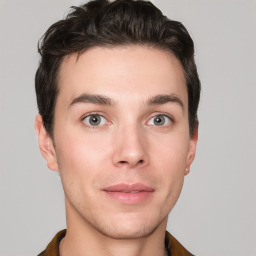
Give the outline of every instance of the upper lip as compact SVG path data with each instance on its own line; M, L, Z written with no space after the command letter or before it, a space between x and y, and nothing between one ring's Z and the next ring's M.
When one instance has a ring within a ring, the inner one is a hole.
M150 187L140 183L131 184L121 183L119 184L117 184L104 188L103 191L112 192L127 192L138 191L153 192L154 190L154 189Z

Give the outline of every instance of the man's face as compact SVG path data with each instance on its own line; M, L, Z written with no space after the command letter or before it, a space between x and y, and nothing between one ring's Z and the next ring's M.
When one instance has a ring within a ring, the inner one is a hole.
M88 50L79 57L75 54L65 57L61 66L59 77L59 93L56 104L54 128L54 147L49 147L52 151L45 155L49 168L60 171L66 199L67 221L68 226L79 227L84 226L107 236L117 238L137 238L150 234L159 227L165 227L168 214L173 207L180 194L186 172L194 158L197 136L190 137L188 119L188 99L186 85L182 67L178 60L170 53L144 46L111 47L110 48L96 47Z

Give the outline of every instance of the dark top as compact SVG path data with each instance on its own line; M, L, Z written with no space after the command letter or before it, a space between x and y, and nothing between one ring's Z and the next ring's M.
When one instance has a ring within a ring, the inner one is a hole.
M168 256L194 256L184 248L171 234L166 231L165 243L167 252L168 252ZM61 240L65 235L66 234L66 230L61 230L63 231L58 232L52 240L48 245L45 250L38 255L39 256L59 256L59 244Z

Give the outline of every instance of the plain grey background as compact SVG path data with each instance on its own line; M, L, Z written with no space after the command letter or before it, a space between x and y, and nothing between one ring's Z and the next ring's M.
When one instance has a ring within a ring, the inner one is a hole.
M256 169L255 165L256 145L256 109L255 96L256 53L255 49L256 41L255 0L170 0L155 0L154 2L169 18L181 21L187 27L196 45L196 59L202 84L202 94L199 111L200 126L199 133L199 140L196 159L191 169L191 173L186 177L184 187L179 201L169 216L168 230L175 236L192 252L198 256L256 256ZM0 256L34 256L42 251L56 232L65 227L64 199L59 176L48 170L38 148L37 141L33 126L37 110L34 89L34 76L39 60L36 47L38 40L52 23L64 17L70 6L83 2L76 0L0 0L0 184Z

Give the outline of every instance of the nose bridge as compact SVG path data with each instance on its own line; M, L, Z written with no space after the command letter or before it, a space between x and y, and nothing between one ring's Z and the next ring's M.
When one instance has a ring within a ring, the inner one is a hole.
M114 139L114 143L115 147L113 155L113 160L115 165L121 166L126 165L131 168L140 165L140 166L145 165L148 161L147 148L147 144L146 137L143 131L143 128L138 125L133 123L128 125L128 124L118 128L118 131Z

